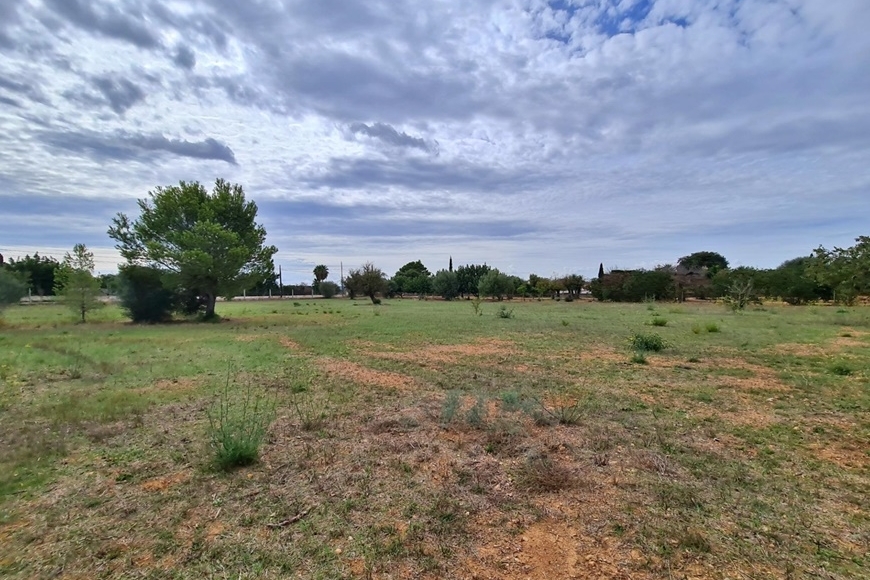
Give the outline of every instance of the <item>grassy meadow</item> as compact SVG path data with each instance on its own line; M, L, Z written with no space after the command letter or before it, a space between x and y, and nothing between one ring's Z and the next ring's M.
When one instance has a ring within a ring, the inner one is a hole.
M221 323L127 324L116 306L97 311L88 324L76 324L72 312L54 304L6 309L0 329L0 578L409 578L544 579L571 578L867 578L870 570L870 308L767 306L735 314L716 304L615 304L537 301L499 303L482 303L478 317L468 301L386 300L378 308L362 300L290 300L220 303ZM268 421L257 463L227 471L216 468L209 429L222 420L222 413Z

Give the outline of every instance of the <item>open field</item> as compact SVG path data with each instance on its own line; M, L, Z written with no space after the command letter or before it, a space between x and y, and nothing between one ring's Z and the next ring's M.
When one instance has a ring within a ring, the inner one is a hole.
M554 301L506 303L514 318L497 318L498 304L484 303L478 318L468 302L392 300L379 307L346 300L282 301L219 304L224 321L214 324L129 325L114 306L100 310L87 325L75 325L69 311L55 305L7 309L0 336L0 578L463 578L494 579L621 578L870 578L870 308L772 306L735 314L715 305L623 305ZM246 394L277 405L259 463L225 473L212 468L207 419L228 382L238 404ZM627 342L634 333L660 334L666 349L637 356Z

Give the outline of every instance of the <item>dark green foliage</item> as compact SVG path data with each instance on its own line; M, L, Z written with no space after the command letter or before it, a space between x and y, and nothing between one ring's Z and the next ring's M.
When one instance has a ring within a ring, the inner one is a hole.
M714 272L728 268L728 262L726 258L717 252L705 251L700 251L683 257L678 260L678 264L688 269L697 269L706 268Z
M785 262L777 268L766 272L765 295L772 298L780 298L791 305L798 305L819 300L830 300L833 296L833 290L828 286L821 284L812 276L808 270L813 261L813 257L800 257Z
M328 281L320 281L319 286L320 294L325 298L329 299L335 297L339 290L338 284Z
M140 217L133 221L123 214L118 214L108 232L129 264L165 268L177 275L179 287L196 289L205 302L205 318L213 317L217 297L238 294L274 272L272 257L278 249L265 245L266 230L256 222L257 206L253 201L246 201L242 186L218 179L211 193L198 182L180 182L178 186L159 187L149 194L149 198L139 200Z
M481 296L496 298L501 301L505 296L512 295L515 289L512 280L507 275L502 273L497 269L492 269L482 276L478 284L478 294Z
M0 267L0 310L9 305L18 303L20 299L26 295L26 285L20 278L4 267Z
M427 268L419 260L414 262L410 262L406 264L399 269L391 280L390 292L394 294L406 294L404 293L423 295L432 293L432 286L431 275Z
M629 340L631 347L638 352L660 352L666 348L666 344L663 338L659 335L654 333L649 334L639 333L635 333Z
M432 279L432 290L435 295L440 295L446 300L452 300L459 296L459 280L456 272L444 270L439 270Z
M480 280L491 268L485 264L483 265L471 265L459 266L456 271L459 287L459 295L464 296L473 295L477 296L479 292L479 284Z
M496 313L496 317L504 319L509 319L514 318L513 309L507 309L503 304Z
M624 302L641 302L645 300L656 300L673 298L675 292L673 276L668 270L635 270L633 271L612 271L601 279L592 281L589 286L593 296L598 300Z
M121 306L125 313L134 323L159 323L169 320L178 303L179 297L173 288L167 286L167 273L160 269L143 266L129 265L122 265L119 270L119 289L118 294L121 302Z
M54 295L54 290L56 283L55 279L60 263L54 258L42 256L37 252L33 256L27 255L21 259L10 258L6 268L11 272L17 275L19 279L25 283L25 292L28 286L35 295L42 296Z
M856 239L856 244L848 248L842 248L836 247L832 250L827 250L821 246L815 250L812 260L808 264L808 272L817 282L826 286L833 290L834 299L841 303L852 304L858 296L870 294L870 236L861 236Z

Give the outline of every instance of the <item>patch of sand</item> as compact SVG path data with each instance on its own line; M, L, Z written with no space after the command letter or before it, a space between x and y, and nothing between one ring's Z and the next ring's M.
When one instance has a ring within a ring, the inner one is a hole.
M189 480L191 476L191 471L182 471L173 474L152 479L145 482L140 486L142 490L150 492L162 492L174 486L185 482Z
M393 372L377 370L349 361L331 358L323 358L319 360L319 367L329 375L336 376L344 380L359 384L376 386L384 388L397 389L406 389L420 386L416 379L407 375Z

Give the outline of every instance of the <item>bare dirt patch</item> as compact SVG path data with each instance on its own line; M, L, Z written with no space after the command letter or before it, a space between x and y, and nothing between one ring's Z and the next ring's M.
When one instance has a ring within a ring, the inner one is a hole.
M471 343L448 345L432 345L412 351L404 351L386 350L383 346L368 342L358 342L354 344L363 348L367 356L389 360L414 362L424 365L428 364L437 365L454 363L461 359L479 357L505 356L515 352L515 346L509 341L491 339L487 340L478 340Z
M280 340L281 345L289 349L294 350L302 350L303 347L298 343L286 337L282 337Z
M330 358L323 358L319 360L319 367L328 374L360 385L369 385L384 388L401 390L420 387L418 381L413 377L398 373L373 369L350 361Z
M162 492L174 486L188 481L192 475L189 469L172 474L155 478L147 481L141 484L141 490L149 492Z
M858 445L853 446L847 445L832 445L814 444L809 446L810 449L817 458L834 464L841 468L848 470L865 469L870 466L870 456L866 450Z

